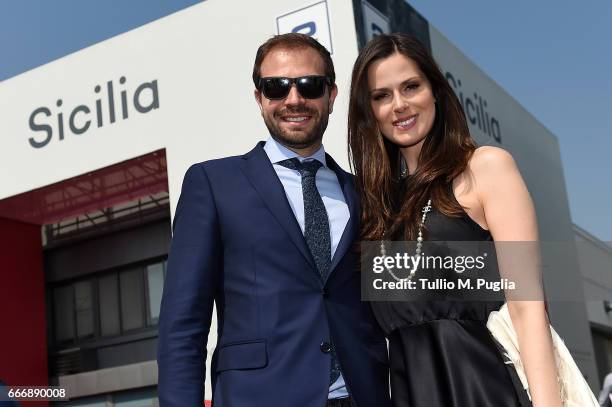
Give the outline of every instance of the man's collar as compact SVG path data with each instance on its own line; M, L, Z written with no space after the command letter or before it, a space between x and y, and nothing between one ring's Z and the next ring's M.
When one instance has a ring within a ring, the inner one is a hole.
M274 164L284 160L296 157L301 161L312 159L320 161L325 166L327 166L325 152L323 145L313 154L307 157L303 157L279 143L270 136L266 141L263 148L271 162Z

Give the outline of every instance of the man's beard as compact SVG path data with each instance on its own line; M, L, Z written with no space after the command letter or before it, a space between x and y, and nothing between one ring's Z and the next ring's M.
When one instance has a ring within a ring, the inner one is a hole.
M302 149L307 148L315 144L321 140L328 124L329 113L326 111L319 116L317 111L305 109L285 109L277 114L280 122L280 116L287 113L296 114L302 113L311 116L312 120L317 120L313 128L307 133L286 131L279 127L276 121L264 115L264 121L273 139L285 146L289 148Z

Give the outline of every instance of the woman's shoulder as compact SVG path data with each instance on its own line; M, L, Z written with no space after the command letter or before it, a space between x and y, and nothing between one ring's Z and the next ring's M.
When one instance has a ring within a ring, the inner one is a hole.
M516 164L511 154L506 150L502 148L493 146L481 146L476 149L469 161L468 166L470 170L476 178L480 178L502 174L516 169Z

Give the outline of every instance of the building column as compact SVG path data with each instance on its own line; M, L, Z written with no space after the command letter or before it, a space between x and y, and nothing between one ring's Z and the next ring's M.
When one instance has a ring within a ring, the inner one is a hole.
M0 379L8 386L48 386L48 366L45 300L45 285L40 225L33 225L0 217L0 367ZM47 402L22 402L21 406L48 406Z

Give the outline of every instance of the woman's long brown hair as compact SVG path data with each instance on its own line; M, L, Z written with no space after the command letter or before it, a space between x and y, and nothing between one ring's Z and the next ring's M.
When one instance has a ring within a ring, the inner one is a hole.
M431 198L436 209L449 216L460 216L464 211L454 198L449 183L466 169L468 162L476 147L470 135L465 116L459 101L433 58L418 40L405 34L397 33L375 37L361 51L353 67L348 118L348 139L350 163L357 178L357 188L361 198L361 240L379 240L393 238L412 240L417 236L422 206ZM415 173L406 180L398 181L400 152L398 146L390 142L381 134L372 110L367 71L373 62L389 57L398 52L414 61L430 83L436 102L435 118L431 130L424 140Z

